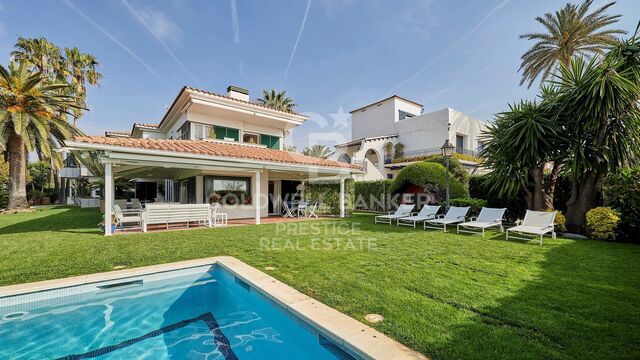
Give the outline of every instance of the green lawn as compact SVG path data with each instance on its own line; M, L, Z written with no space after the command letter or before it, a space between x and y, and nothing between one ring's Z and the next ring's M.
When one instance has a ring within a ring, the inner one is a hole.
M377 328L403 343L434 358L640 358L640 246L584 240L547 240L543 246L524 242L506 242L501 234L493 233L486 238L376 225L370 215L357 215L343 221L331 220L299 224L250 226L103 237L97 232L98 210L51 208L29 213L0 216L0 286L111 270L120 264L132 267L220 255L234 256L260 269L274 265L273 276L309 295L357 319L368 313L381 313L386 319ZM265 249L266 241L276 241L279 248ZM286 243L297 238L299 243Z

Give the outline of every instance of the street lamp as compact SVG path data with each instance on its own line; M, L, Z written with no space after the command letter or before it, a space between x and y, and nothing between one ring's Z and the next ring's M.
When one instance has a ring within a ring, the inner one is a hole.
M453 153L455 148L454 146L450 144L449 139L447 139L441 148L441 155L445 158L446 168L445 178L446 184L446 204L445 211L448 211L450 206L450 201L449 178L449 160Z

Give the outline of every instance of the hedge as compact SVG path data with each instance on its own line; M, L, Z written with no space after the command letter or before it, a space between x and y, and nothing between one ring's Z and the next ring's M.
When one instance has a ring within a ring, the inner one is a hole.
M340 184L338 180L323 180L321 181L315 181L307 183L304 191L306 199L311 202L317 201L319 204L318 213L334 215L339 215L340 210L339 205ZM345 214L349 215L353 212L355 194L354 187L354 181L351 179L345 179Z
M365 181L359 181L354 183L355 199L355 208L374 211L387 211L397 206L399 196L393 194L390 190L393 181L388 179L383 180Z
M456 198L450 200L451 206L462 207L470 207L468 214L467 212L467 217L477 217L481 211L482 207L486 207L487 201L483 199L471 198Z
M445 182L446 168L438 163L428 162L420 162L408 166L401 170L393 181L390 190L392 192L398 192L407 184L411 184L427 188L427 190L433 192L437 199L444 199L446 186ZM464 185L452 176L449 177L450 198L465 198L469 196L468 191Z

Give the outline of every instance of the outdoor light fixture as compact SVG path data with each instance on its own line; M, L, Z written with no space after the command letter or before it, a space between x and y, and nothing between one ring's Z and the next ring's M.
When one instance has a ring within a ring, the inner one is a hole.
M446 196L445 211L448 211L450 206L450 200L449 177L449 159L453 154L454 150L454 146L450 144L449 139L446 139L445 142L441 148L441 155L445 158L446 170L445 174L446 190Z
M450 144L449 139L446 139L445 142L441 148L441 153L443 157L448 158L452 156L455 148L454 146Z

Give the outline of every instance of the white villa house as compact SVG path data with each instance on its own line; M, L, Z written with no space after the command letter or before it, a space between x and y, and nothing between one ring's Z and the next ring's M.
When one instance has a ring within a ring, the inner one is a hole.
M87 175L86 170L95 178L104 178L105 234L110 235L112 207L116 198L113 182L119 177L135 182L137 198L143 202L175 202L190 204L218 202L229 219L254 219L258 225L261 218L280 214L283 202L301 191L300 183L307 180L327 177L338 178L341 185L341 216L344 216L344 179L362 173L362 167L332 160L310 157L283 150L283 141L287 132L305 122L309 117L293 112L280 111L250 101L248 90L229 86L226 96L189 87L183 87L158 124L134 124L131 131L107 131L104 136L81 136L65 142L65 150L73 153L86 169L74 173Z
M414 162L412 158L440 153L440 149L447 138L454 145L457 153L475 156L483 146L479 136L487 126L485 122L450 108L424 113L424 105L395 95L389 97L351 111L352 133L352 141L338 145L330 158L345 163L362 165L366 173L356 176L360 180L391 179L402 168ZM466 169L472 173L478 170L478 163L470 160L460 160ZM394 161L395 148L399 146L404 146L401 159L407 160Z

